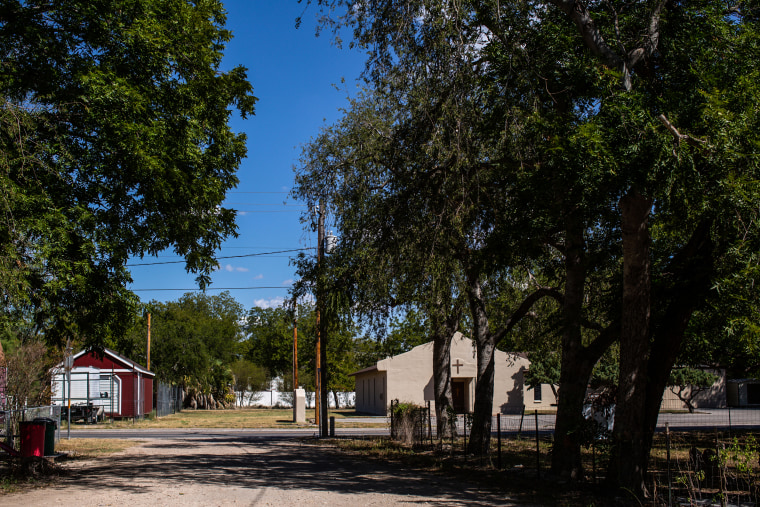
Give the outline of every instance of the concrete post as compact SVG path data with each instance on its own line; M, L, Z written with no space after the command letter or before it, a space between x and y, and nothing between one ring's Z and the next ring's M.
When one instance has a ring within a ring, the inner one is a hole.
M305 408L306 404L306 398L305 391L302 387L294 390L293 403L293 421L296 423L306 423L306 412Z

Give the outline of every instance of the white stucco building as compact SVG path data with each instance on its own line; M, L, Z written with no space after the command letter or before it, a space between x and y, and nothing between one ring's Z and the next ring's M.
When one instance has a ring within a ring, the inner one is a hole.
M356 383L356 410L367 414L386 415L392 399L422 405L429 401L434 409L433 366L433 342L428 342L402 354L379 361L375 365L353 373ZM528 369L530 363L524 355L495 350L495 360L493 413L519 413L525 404L529 409L550 407L554 400L550 386L542 386L543 396L534 396L533 390L524 390L524 374ZM476 361L476 351L473 341L457 332L452 339L450 359L452 394L454 407L457 412L473 412L477 368Z

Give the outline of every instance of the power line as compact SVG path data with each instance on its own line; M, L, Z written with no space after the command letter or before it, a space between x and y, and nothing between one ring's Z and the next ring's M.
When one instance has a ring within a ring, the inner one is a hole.
M255 287L208 287L204 290L247 290L270 289L288 289L288 286L257 286ZM180 288L161 288L139 289L128 289L134 292L163 291L200 291L203 289L195 288L184 289Z
M260 256L277 254L302 251L314 249L312 248L300 248L298 249L294 249L269 252L248 254L229 256L222 256L216 258L218 259L225 259L240 258ZM142 266L160 265L185 263L185 260L179 260L177 261L166 261L147 263L127 264L127 267Z
M232 210L235 211L248 214L253 213L284 213L303 212L303 210L299 209L274 210L252 210L236 209Z
M249 206L274 206L297 207L307 207L307 204L299 204L277 203L258 203L236 202L225 202L224 205Z

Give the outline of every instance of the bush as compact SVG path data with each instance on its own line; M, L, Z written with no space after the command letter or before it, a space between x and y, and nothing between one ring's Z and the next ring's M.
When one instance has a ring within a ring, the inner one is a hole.
M425 440L426 432L426 422L427 408L421 407L414 404L405 402L401 403L397 401L391 404L392 426L391 430L392 438L399 440L408 445L415 445L421 443Z

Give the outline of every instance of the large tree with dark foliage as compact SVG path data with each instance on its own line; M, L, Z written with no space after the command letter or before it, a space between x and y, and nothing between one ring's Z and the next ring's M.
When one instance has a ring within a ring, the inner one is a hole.
M562 305L560 390L552 470L562 475L580 479L581 410L594 366L613 342L618 339L620 368L610 481L643 496L648 456L662 394L693 317L703 312L717 318L717 327L738 326L751 331L740 311L758 268L758 160L758 8L756 2L650 0L637 2L558 0L538 2L391 0L361 4L338 0L314 2L336 15L330 19L354 28L354 43L369 49L368 78L378 91L402 96L392 125L405 141L390 156L414 145L425 164L406 163L393 167L391 183L416 173L432 179L426 195L455 200L460 195L438 182L456 180L479 196L469 202L480 209L476 245L520 249L522 255L490 258L479 254L471 260L510 269L527 257L549 286L543 289ZM477 103L479 118L469 113ZM716 306L730 310L716 315ZM454 239L462 230L451 229Z
M237 184L236 170L245 153L245 136L231 132L228 121L235 107L244 117L253 113L255 98L243 67L220 71L223 51L232 34L224 28L225 12L219 0L67 0L11 0L0 3L0 285L3 294L1 318L25 322L53 344L73 335L83 336L87 345L102 345L102 340L128 323L136 298L124 288L131 278L125 264L130 257L155 254L169 247L186 259L186 267L204 287L215 264L215 252L226 237L235 234L234 211L220 207L226 192Z

